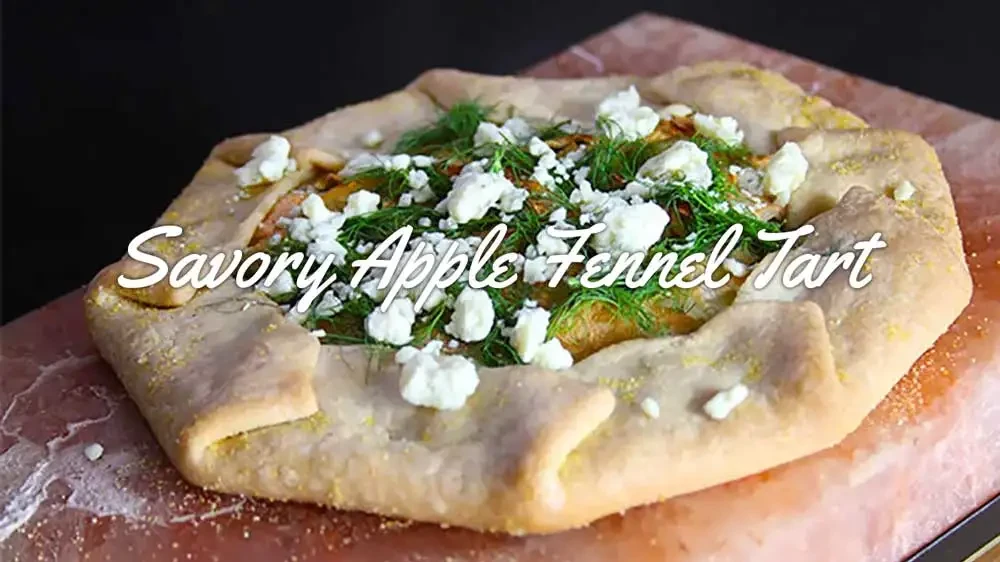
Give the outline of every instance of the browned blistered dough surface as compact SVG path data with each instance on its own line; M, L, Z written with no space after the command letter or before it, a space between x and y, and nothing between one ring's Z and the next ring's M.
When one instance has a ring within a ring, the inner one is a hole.
M98 357L83 326L81 292L72 293L2 328L0 340L0 560L175 560L197 559L286 560L609 560L777 560L898 560L1000 490L1000 338L996 324L1000 314L1000 123L697 27L661 17L638 16L526 72L533 76L578 77L620 73L656 74L679 65L714 59L742 60L783 74L808 90L850 110L876 127L903 129L925 136L938 152L952 188L975 290L971 305L851 437L830 450L742 480L606 518L586 528L544 537L495 536L309 506L273 503L204 492L180 481L109 368ZM104 456L92 464L81 451L91 441L105 446Z

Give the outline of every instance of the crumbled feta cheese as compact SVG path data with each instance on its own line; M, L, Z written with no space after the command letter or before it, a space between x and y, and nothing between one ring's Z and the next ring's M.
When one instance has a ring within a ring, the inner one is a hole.
M644 414L653 419L658 419L660 415L660 408L658 402L651 397L645 397L640 403L640 408Z
M412 157L412 163L414 167L421 168L426 168L431 166L436 160L434 157L423 155L416 155Z
M573 358L569 351L565 349L560 341L556 338L552 338L540 345L530 363L543 368L554 370L560 370L568 368L573 365Z
M734 118L726 116L722 117L717 117L700 113L696 113L693 118L696 131L701 134L719 140L728 145L737 145L743 142L744 134L739 128L739 124Z
M319 302L315 305L314 312L317 316L333 316L340 312L343 308L343 300L336 294L334 290L329 290L324 293Z
M712 184L712 172L708 165L708 154L690 141L682 140L676 142L667 149L646 161L639 169L636 178L648 184L659 182L668 181L678 174L686 181L699 188L706 188Z
M310 331L310 335L319 339L323 338L327 335L326 331L322 329L318 329Z
M581 213L579 217L579 223L584 226L589 224L593 221L593 217L591 213Z
M352 193L348 196L344 210L345 217L350 217L363 215L371 213L377 210L381 198L378 194L363 189Z
M551 279L557 270L558 266L547 264L547 256L537 256L523 261L523 278L526 283L531 284L542 283Z
M516 322L510 333L510 342L523 361L530 363L545 340L550 316L550 312L542 308L525 306L516 313Z
M415 319L415 312L413 302L406 297L395 299L383 313L379 308L375 310L366 317L365 324L366 333L374 339L396 345L402 345L408 343L412 338L411 330Z
M597 108L597 122L598 126L606 136L613 138L621 137L627 140L634 140L644 137L649 134L656 128L660 118L652 108L641 105L640 97L634 85L628 89L615 93L601 101Z
M563 255L569 252L570 246L565 240L555 237L549 234L547 228L541 230L538 234L536 240L536 246L537 252L541 255Z
M407 182L410 188L417 190L427 186L429 182L429 176L425 171L417 169L415 170L410 170L407 175Z
M546 336L550 315L549 311L539 307L532 301L526 301L524 305L516 314L516 324L512 327L503 331L509 337L512 345L524 362L539 366L548 369L564 369L573 365L573 359L570 353L564 348L559 340L554 338L546 340Z
M448 195L446 206L451 218L458 224L463 224L483 217L500 199L504 192L515 189L512 183L500 172L484 172L480 162L474 162L465 166L461 172L455 179L451 190Z
M669 216L664 209L653 203L643 203L615 208L603 216L602 221L606 226L605 230L596 234L591 241L592 246L600 252L608 252L615 253L645 251L658 241L669 221Z
M454 350L459 348L461 344L458 340L452 339L450 339L447 343L447 347L450 349Z
M575 167L578 162L586 155L587 149L586 145L581 145L572 151L566 154L560 162L567 170Z
M453 218L449 217L449 218L439 220L438 228L444 231L448 231L453 230L457 228L459 223Z
M528 191L522 188L506 189L501 195L498 207L504 212L516 212L522 210L525 202L529 195Z
M431 219L427 217L420 217L417 222L418 226L426 228L430 227L432 223Z
M103 456L104 448L101 444L97 443L91 443L84 448L83 452L85 456L89 461L94 462L98 460Z
M733 258L727 258L723 261L722 265L729 273L738 278L746 277L749 272L749 267L742 262Z
M411 206L413 203L413 194L409 192L404 192L406 193L401 194L397 203L397 206L403 208Z
M338 175L342 177L349 177L371 169L383 167L385 165L384 158L370 153L361 153L348 161L346 165L339 171Z
M666 119L670 119L674 117L684 117L690 115L694 112L692 108L684 104L674 103L675 104L670 104L664 107L659 110L659 115Z
M385 164L386 169L391 170L405 170L411 165L411 157L406 154L397 154L391 156Z
M738 186L743 192L758 196L762 194L762 189L763 175L759 170L749 167L744 168L740 168L738 173L736 173Z
M264 286L264 282L266 278L259 284L259 289L270 297L274 298L294 292L296 288L295 282L290 272L283 270L274 281L268 286Z
M468 398L474 393L479 383L479 378L474 364L466 358L458 355L448 355L442 356L440 352L442 345L440 341L432 341L422 349L407 346L397 352L395 359L402 367L399 385L402 397L411 404L445 410L457 410L463 406Z
M287 173L297 170L297 164L294 159L290 158L291 144L285 137L273 135L253 149L250 161L234 171L238 184L242 187L277 181Z
M500 214L500 220L505 223L509 223L514 217L513 215L505 213Z
M563 207L558 207L550 213L548 218L548 222L558 222L565 221L567 217L567 210Z
M519 144L527 141L534 135L534 130L530 124L522 118L518 117L511 117L502 124L502 129L506 130Z
M749 388L740 382L729 389L718 392L704 405L704 412L713 419L718 420L724 419L749 396Z
M308 219L310 224L317 224L325 222L336 214L327 208L323 199L314 193L310 193L303 201L300 206L303 215Z
M916 192L915 186L909 180L905 180L893 188L893 197L896 201L901 202L910 200Z
M368 148L374 148L379 146L384 140L382 133L376 129L372 129L362 135L361 140L362 145Z
M550 190L556 188L557 178L564 180L570 177L564 165L557 160L556 152L538 137L532 137L528 144L528 149L530 154L539 158L532 175L531 178Z
M474 146L477 148L487 145L494 144L500 145L514 143L515 141L514 135L508 130L493 123L485 121L479 123L473 138Z
M793 192L802 184L806 176L809 165L798 144L791 142L786 142L771 158L767 165L763 181L763 186L766 193L774 197L777 203L781 205L787 205Z
M320 262L324 261L330 255L334 256L333 265L342 265L346 262L347 248L342 245L336 238L340 231L331 230L329 234L322 234L314 235L314 239L307 247L307 253L314 255L316 259ZM318 230L314 228L314 234Z
M466 342L476 342L485 339L491 330L495 319L495 314L492 301L487 291L465 287L455 300L453 313L450 322L444 327L447 333Z

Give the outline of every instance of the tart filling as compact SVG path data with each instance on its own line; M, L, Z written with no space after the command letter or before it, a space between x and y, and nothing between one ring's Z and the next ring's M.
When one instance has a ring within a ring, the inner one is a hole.
M250 244L271 253L304 252L321 260L332 255L337 282L305 311L294 306L301 293L285 278L263 290L286 309L288 317L311 331L325 344L358 344L395 347L405 373L402 393L413 403L447 409L459 407L474 389L475 367L527 364L560 370L610 345L624 340L690 332L728 305L751 268L778 244L757 239L758 231L781 231L788 198L804 179L808 164L797 144L789 142L771 157L752 155L734 118L701 114L686 106L645 107L634 87L609 96L596 107L593 127L574 122L531 122L514 115L502 121L491 121L492 109L470 101L455 104L431 124L403 133L391 153L359 153L342 167L286 194L259 226ZM502 223L506 229L493 256L513 254L516 279L504 289L469 287L468 272L455 270L456 283L425 293L426 283L389 295L379 287L382 271L368 271L353 288L354 262L365 258L398 230L409 225L413 230L401 262L435 264L458 255L471 259L490 231ZM689 255L709 253L732 225L741 225L744 234L722 268L730 280L719 288L663 288L655 276L627 285L622 274L594 289L580 281L647 265L656 253L675 252L678 259L666 267L674 273ZM552 286L556 268L547 257L569 253L570 243L551 231L582 229L598 223L605 225L581 251L588 258L604 252L609 256L596 271L575 265ZM639 253L642 264L615 259ZM373 130L365 139L382 136Z

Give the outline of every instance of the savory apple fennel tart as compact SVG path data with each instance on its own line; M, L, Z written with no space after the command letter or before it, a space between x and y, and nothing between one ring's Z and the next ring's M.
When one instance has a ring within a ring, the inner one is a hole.
M851 432L966 305L972 291L950 193L933 149L915 134L867 128L863 121L771 73L733 62L708 62L656 76L558 80L482 76L450 70L430 71L402 91L332 113L280 135L249 135L220 144L158 223L183 226L181 237L150 241L142 249L173 264L187 253L251 248L276 255L295 251L333 260L337 281L305 310L296 309L295 267L258 291L225 284L215 289L174 288L164 282L138 291L116 285L117 276L142 277L151 267L127 257L103 270L90 285L86 311L95 340L144 414L164 449L189 481L214 490L301 501L510 533L549 532L582 525L606 514L746 476L830 446ZM744 229L738 247L723 264L721 289L662 287L657 276L630 288L621 274L600 288L584 288L577 266L551 288L548 256L568 253L570 243L547 230L578 229L604 223L582 250L587 256L677 253L678 259L709 251L732 224ZM377 269L352 286L353 265L405 225L413 229L403 260L474 254L499 223L508 229L493 255L514 254L515 282L503 289L469 287L467 272L444 290L417 285L388 298ZM816 228L790 255L843 253L879 232L887 245L864 264L873 281L852 290L845 267L816 288L751 283L775 258L778 243L758 240L757 233L792 229L807 222Z

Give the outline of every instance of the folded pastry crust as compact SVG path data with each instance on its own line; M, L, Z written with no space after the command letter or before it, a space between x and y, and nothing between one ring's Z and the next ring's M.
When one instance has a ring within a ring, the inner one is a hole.
M398 394L399 369L388 356L362 347L322 345L267 298L229 283L213 290L173 289L164 282L145 290L125 290L116 284L118 274L143 275L145 266L126 258L105 268L89 285L85 306L95 342L149 422L157 439L186 479L210 489L276 499L298 500L492 531L550 532L582 525L613 512L736 479L834 445L852 430L969 303L971 285L949 188L933 150L915 134L869 129L861 119L801 90L779 75L734 62L712 62L677 69L661 76L560 80L484 76L452 70L428 71L402 91L339 110L284 133L294 146L301 170L242 198L233 173L265 135L246 135L220 143L158 223L183 226L183 236L145 247L170 262L191 251L208 252L245 248L261 219L285 192L359 151L358 139L366 130L379 129L391 145L403 131L433 118L437 109L471 97L530 117L592 120L594 106L604 97L633 83L650 102L683 102L709 113L736 117L753 151L768 153L782 140L796 138L810 164L809 175L789 203L790 222L814 224L818 232L794 253L840 251L878 231L888 245L871 257L872 282L862 290L849 288L845 270L819 288L788 290L776 282L758 291L752 284L775 256L764 258L732 305L692 334L624 342L607 348L559 373L528 365L480 370L480 387L460 411L438 411L412 406ZM749 400L722 422L707 418L701 410L708 397L741 381L753 383ZM912 202L902 205L885 194L902 179L920 186ZM646 396L659 402L660 417L650 419L637 405Z

